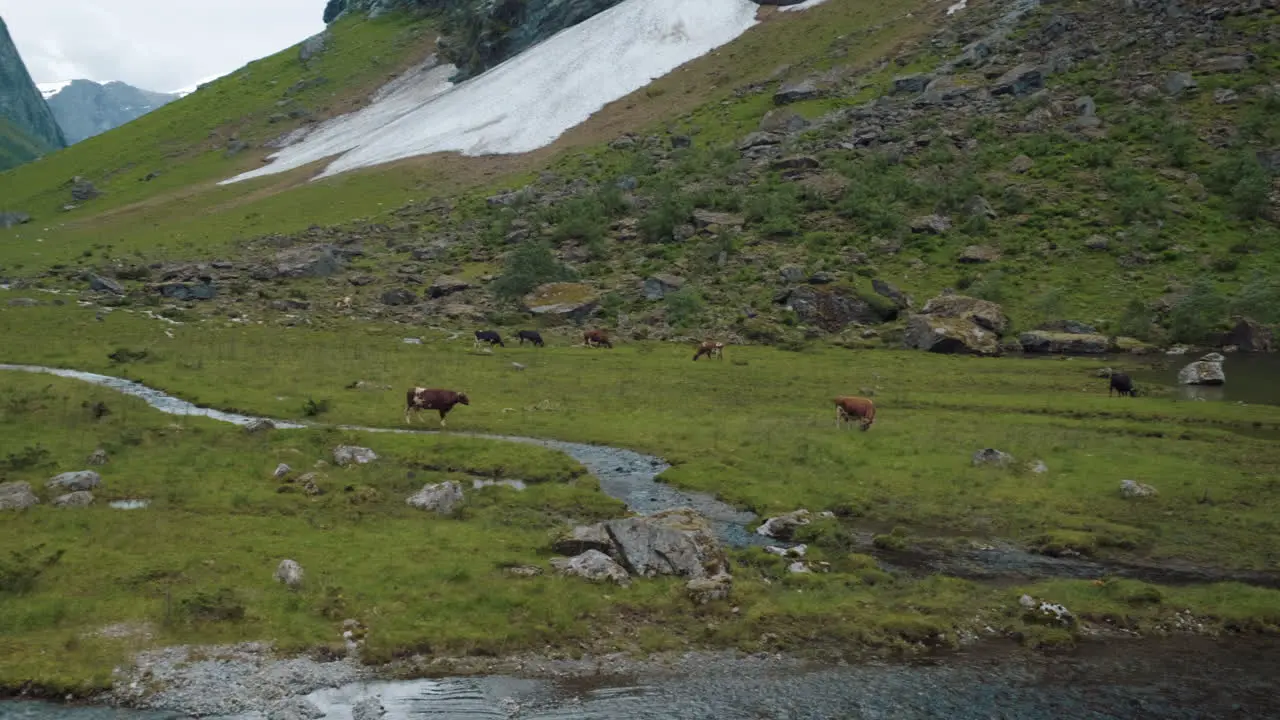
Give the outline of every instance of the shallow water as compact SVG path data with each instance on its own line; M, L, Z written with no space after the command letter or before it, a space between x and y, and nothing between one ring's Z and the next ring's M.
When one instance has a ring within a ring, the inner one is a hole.
M1223 367L1227 382L1220 386L1187 386L1178 384L1178 373L1186 365L1199 359L1204 353L1190 353L1182 356L1163 356L1151 366L1129 372L1137 384L1148 383L1175 388L1175 397L1188 400L1219 401L1259 404L1280 405L1280 353L1238 353L1227 355Z
M108 503L110 508L123 510L134 510L147 508L150 504L151 500L141 499L133 499L129 500L119 500Z

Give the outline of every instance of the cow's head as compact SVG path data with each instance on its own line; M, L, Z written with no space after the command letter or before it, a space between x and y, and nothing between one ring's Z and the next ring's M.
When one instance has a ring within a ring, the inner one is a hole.
M457 399L458 403L465 405L470 405L468 396L464 393L459 393Z
M863 418L861 422L860 427L862 431L867 431L871 426L874 422L874 419L868 418Z

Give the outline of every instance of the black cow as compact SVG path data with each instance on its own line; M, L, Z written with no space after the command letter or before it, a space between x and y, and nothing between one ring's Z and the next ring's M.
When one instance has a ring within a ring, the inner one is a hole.
M1130 378L1127 374L1121 373L1113 373L1110 375L1109 392L1109 398L1113 393L1117 392L1122 396L1136 397L1137 391Z
M505 347L503 340L496 331L478 330L474 332L475 338L473 348L478 349L486 344L490 346L497 345Z
M542 347L544 346L544 342L540 334L536 331L527 330L523 330L518 332L518 337L521 346L527 340L534 344L535 346Z

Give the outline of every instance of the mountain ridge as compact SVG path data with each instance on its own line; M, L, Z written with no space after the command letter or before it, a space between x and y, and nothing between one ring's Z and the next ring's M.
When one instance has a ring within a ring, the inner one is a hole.
M7 125L0 128L0 170L4 170L30 161L50 151L66 147L66 141L53 115L31 77L3 19L0 17L0 118L7 120Z
M69 145L75 144L129 122L179 98L177 93L162 93L140 89L120 81L101 83L85 79L48 84L42 92Z

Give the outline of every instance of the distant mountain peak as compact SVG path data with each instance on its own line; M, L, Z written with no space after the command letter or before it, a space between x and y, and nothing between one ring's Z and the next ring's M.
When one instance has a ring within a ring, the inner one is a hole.
M140 89L120 81L101 83L85 79L40 84L40 89L70 145L115 128L182 96L175 93L161 93Z

